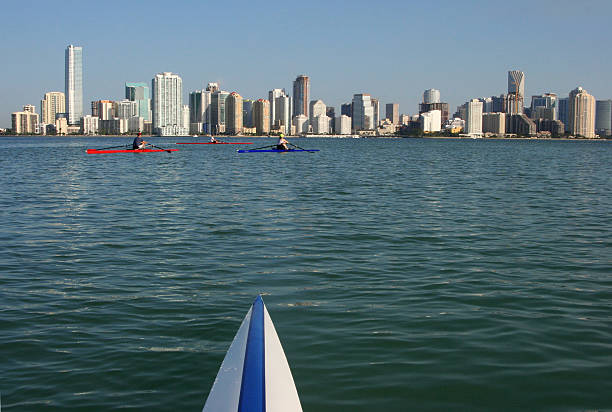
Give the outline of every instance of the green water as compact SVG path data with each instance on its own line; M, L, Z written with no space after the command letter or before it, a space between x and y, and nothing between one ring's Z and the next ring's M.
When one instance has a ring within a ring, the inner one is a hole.
M293 139L294 144L321 152L238 154L234 145L169 145L178 139L153 139L153 144L181 149L173 153L86 155L84 150L122 144L117 138L0 138L0 390L3 410L201 410L228 346L257 293L262 293L287 355L304 411L511 410L571 410L612 409L612 142L391 139ZM256 139L251 148L271 144L272 140Z

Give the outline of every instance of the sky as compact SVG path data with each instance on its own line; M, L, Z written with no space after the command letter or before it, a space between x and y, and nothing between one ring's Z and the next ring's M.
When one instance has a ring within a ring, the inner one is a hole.
M34 104L40 112L40 100L47 91L64 91L64 51L68 44L83 46L84 112L89 115L91 100L124 98L124 82L150 82L156 73L171 71L183 78L184 104L190 91L204 88L208 82L217 81L224 90L237 92L245 98L267 98L269 89L284 88L292 95L292 82L301 73L311 78L311 99L321 99L339 113L339 105L350 101L355 93L368 93L380 100L382 117L385 103L399 103L400 113L416 114L424 89L440 89L442 101L450 103L451 112L468 99L496 95L507 92L507 71L522 70L525 74L526 105L530 104L530 96L551 91L565 98L573 88L581 86L598 99L612 99L611 67L612 1L606 0L421 1L391 0L380 2L356 0L313 0L306 2L278 1L107 0L103 2L61 0L51 1L32 0L27 2L4 2L0 8L0 127L10 127L10 113L21 110L25 104Z

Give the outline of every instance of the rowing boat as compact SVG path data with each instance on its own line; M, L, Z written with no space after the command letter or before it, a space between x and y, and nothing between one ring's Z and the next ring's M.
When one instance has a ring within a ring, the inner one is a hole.
M214 144L212 145L219 144L253 144L253 142L215 142L217 143L211 142L178 142L175 144L194 144L192 145L199 144Z
M228 350L203 408L203 412L302 412L301 404L285 354L271 319L261 297L258 296L249 310Z
M177 151L180 149L122 149L118 150L112 149L114 150L92 149L87 149L87 154L97 154L120 153L140 153L163 152L170 152Z
M254 153L271 152L275 153L296 152L315 152L320 150L318 149L289 149L285 150L273 149L257 150L259 149L245 149L243 150L238 150L238 153Z

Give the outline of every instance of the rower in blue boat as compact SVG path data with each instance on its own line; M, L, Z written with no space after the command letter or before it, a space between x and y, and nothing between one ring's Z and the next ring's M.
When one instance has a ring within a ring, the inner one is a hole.
M146 144L149 142L144 141L141 136L141 135L140 131L135 139L134 138L133 145L133 150L144 149Z
M283 133L280 133L278 142L276 148L278 150L289 150L288 144L290 143L285 139L285 138Z

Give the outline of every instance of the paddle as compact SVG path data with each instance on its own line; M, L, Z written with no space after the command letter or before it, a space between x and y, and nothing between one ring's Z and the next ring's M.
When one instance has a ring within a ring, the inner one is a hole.
M306 151L307 152L312 153L313 151L306 149L300 147L292 143L289 143L290 145L302 150Z
M258 150L266 148L274 147L278 146L275 144L274 145L270 145L262 147L251 149L248 150Z
M155 148L163 150L169 153L171 153L171 150L162 148L151 144L149 143L150 146Z
M125 147L132 146L128 144L124 145L118 146L116 146L99 149L95 149L98 150L104 150L116 148Z

